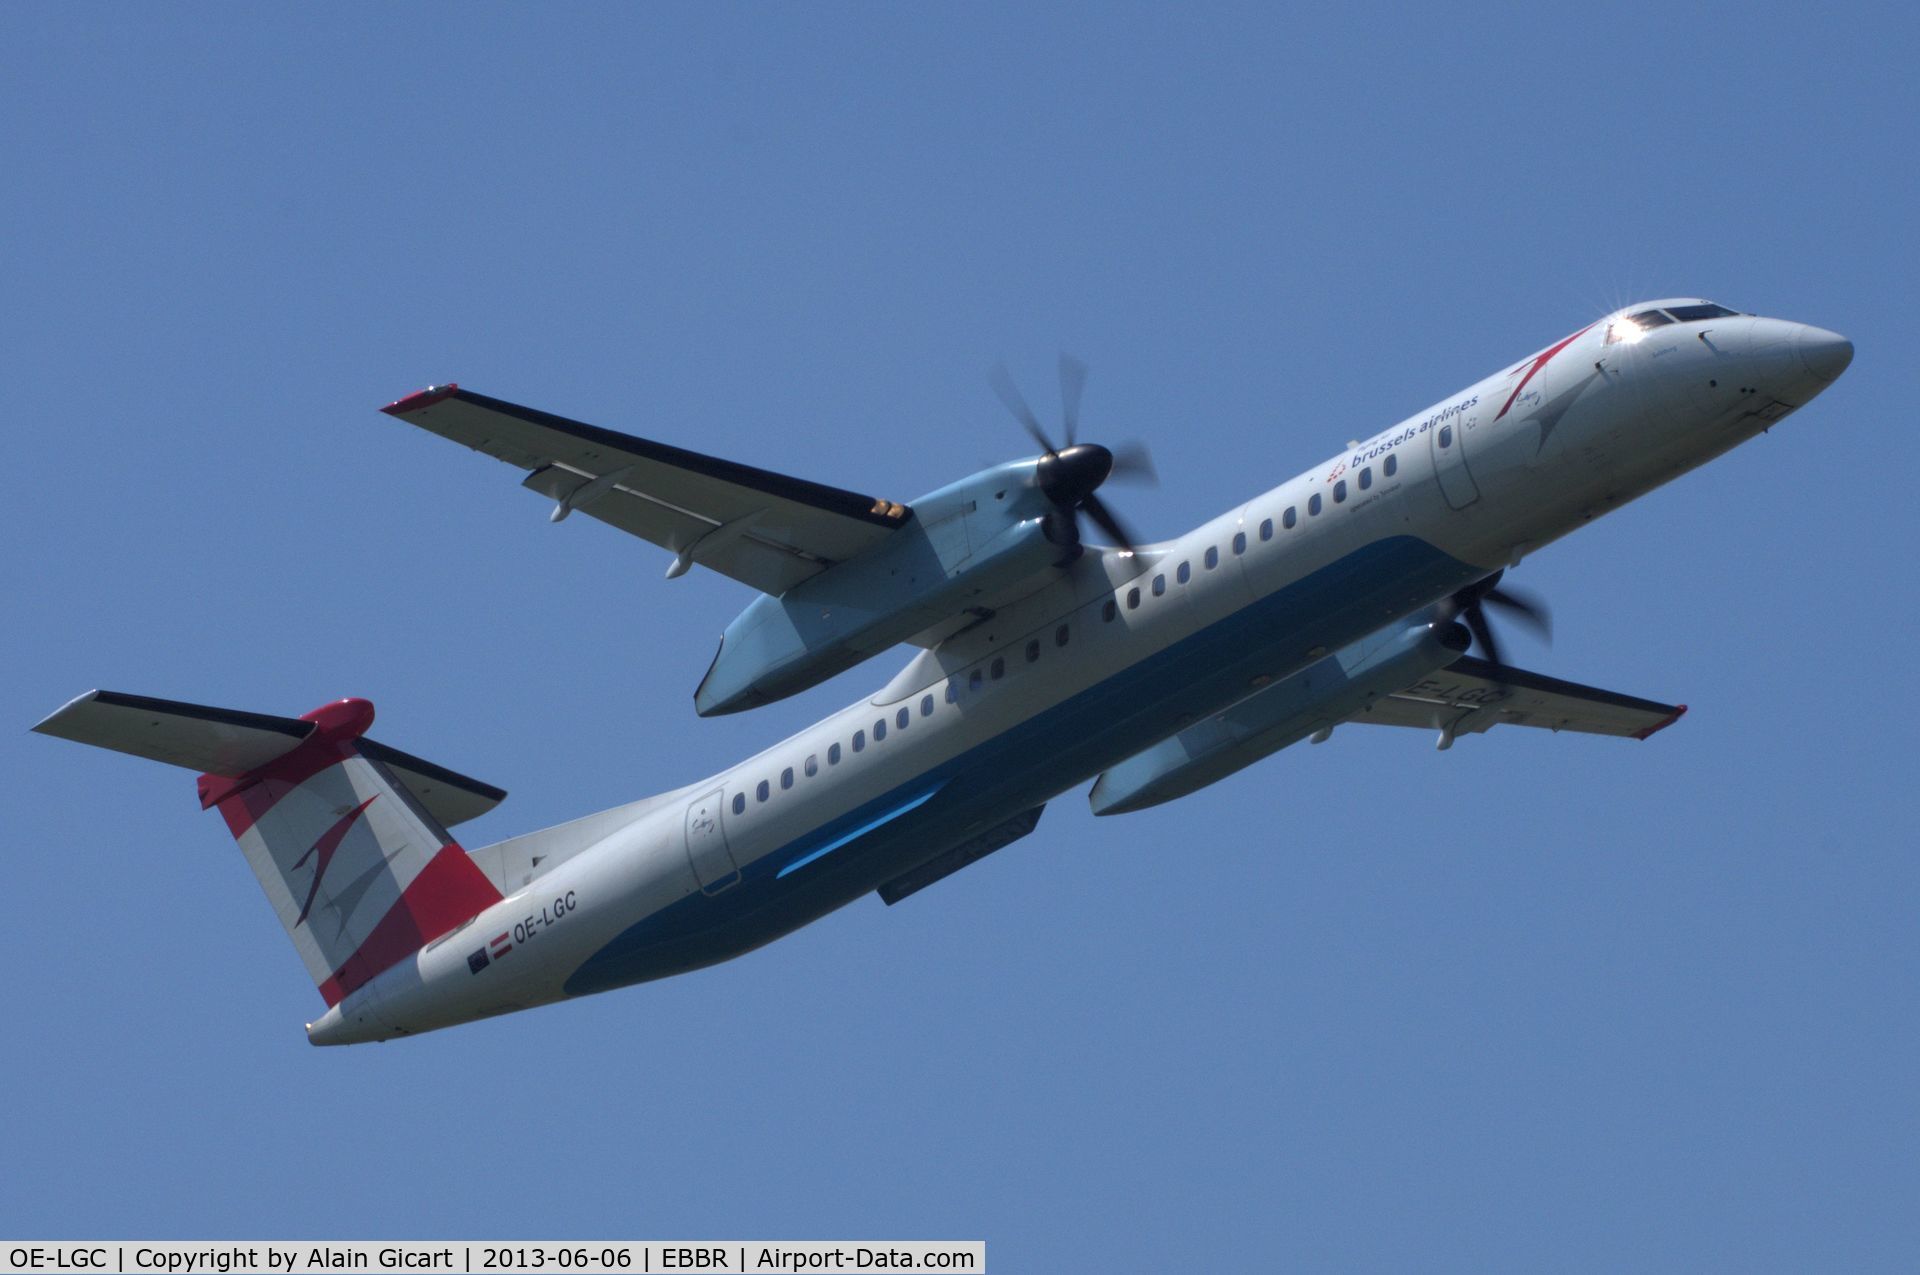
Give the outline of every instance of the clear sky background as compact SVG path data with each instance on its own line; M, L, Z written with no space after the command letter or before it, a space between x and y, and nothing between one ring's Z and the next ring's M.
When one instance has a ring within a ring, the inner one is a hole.
M1915 21L1904 6L1269 7L721 6L194 8L25 4L0 7L0 377L12 463L5 517L5 1143L0 1234L48 1237L985 1237L995 1271L1245 1269L1909 1269L1920 1260L1914 604ZM379 738L512 790L461 838L475 846L704 776L879 685L896 657L754 714L698 721L690 697L744 591L585 518L555 528L514 470L378 415L378 405L437 380L813 479L904 499L1029 449L984 375L1003 356L1050 419L1058 349L1090 362L1085 435L1152 444L1164 483L1114 494L1145 536L1170 536L1632 300L1681 293L1840 330L1859 348L1841 383L1771 434L1529 560L1512 578L1555 606L1553 649L1511 634L1516 664L1693 708L1647 744L1503 730L1438 755L1424 734L1350 728L1159 810L1096 822L1077 793L1053 802L1036 835L895 909L870 898L743 960L685 977L388 1046L312 1050L300 1029L322 1006L218 818L197 811L190 774L27 734L33 720L96 685L290 715L345 694L377 702Z

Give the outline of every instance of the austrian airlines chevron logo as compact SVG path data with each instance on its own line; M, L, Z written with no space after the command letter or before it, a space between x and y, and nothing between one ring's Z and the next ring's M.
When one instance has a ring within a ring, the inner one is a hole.
M352 826L377 797L377 793L338 819L292 867L296 871L310 858L317 858L314 877L301 912L295 923L296 927L306 921L316 898L321 883L336 851Z
M1529 363L1516 368L1515 373L1525 367L1525 374L1495 417L1496 421L1505 416L1528 382L1558 354L1591 329L1591 325L1582 329L1534 357Z

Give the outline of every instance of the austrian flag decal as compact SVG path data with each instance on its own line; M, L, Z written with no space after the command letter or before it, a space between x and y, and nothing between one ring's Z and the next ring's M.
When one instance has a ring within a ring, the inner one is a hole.
M499 959L513 950L509 932L504 932L490 941L488 945L471 953L467 959L470 973L477 974L486 968L492 961Z

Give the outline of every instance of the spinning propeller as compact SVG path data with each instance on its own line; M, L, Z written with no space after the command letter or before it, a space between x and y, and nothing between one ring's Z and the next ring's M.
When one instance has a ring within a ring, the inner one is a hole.
M1506 611L1545 640L1551 640L1551 620L1546 605L1527 595L1501 589L1497 586L1505 570L1501 570L1454 593L1437 607L1436 619L1442 623L1456 619L1466 624L1489 663L1504 667L1500 647L1485 611L1487 605Z
M1065 447L1056 447L1016 387L1004 364L995 366L991 379L996 394L1045 451L1035 470L1038 487L1056 507L1068 515L1074 543L1079 539L1078 516L1083 514L1124 549L1132 552L1135 539L1113 512L1094 493L1110 477L1152 484L1158 480L1145 445L1135 442L1123 444L1117 453L1097 444L1076 442L1080 400L1087 373L1085 364L1063 353L1059 363Z

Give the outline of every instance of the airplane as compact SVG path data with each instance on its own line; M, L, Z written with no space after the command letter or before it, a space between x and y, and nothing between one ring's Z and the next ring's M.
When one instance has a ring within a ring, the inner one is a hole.
M387 414L521 468L557 522L577 511L668 549L670 579L698 566L739 579L759 594L728 627L694 698L699 715L745 711L795 694L903 643L919 649L880 689L744 762L679 788L468 852L446 830L495 807L504 791L368 738L374 706L350 697L292 719L98 690L71 700L34 730L197 770L201 806L219 809L322 994L327 1010L305 1028L314 1046L389 1040L699 969L756 949L871 892L891 906L1033 832L1047 803L1087 782L1094 814L1118 815L1188 796L1291 744L1355 723L1429 729L1440 749L1501 724L1647 739L1686 710L1508 666L1487 609L1544 627L1544 608L1499 583L1523 557L1777 424L1840 377L1854 353L1842 335L1693 298L1648 301L1616 311L1169 541L1139 545L1097 492L1108 479L1146 476L1145 456L1076 440L1084 366L1062 357L1063 441L1057 445L1003 373L994 387L1042 449L903 503L837 489L573 421L445 384L394 401ZM1083 540L1083 519L1115 544Z

